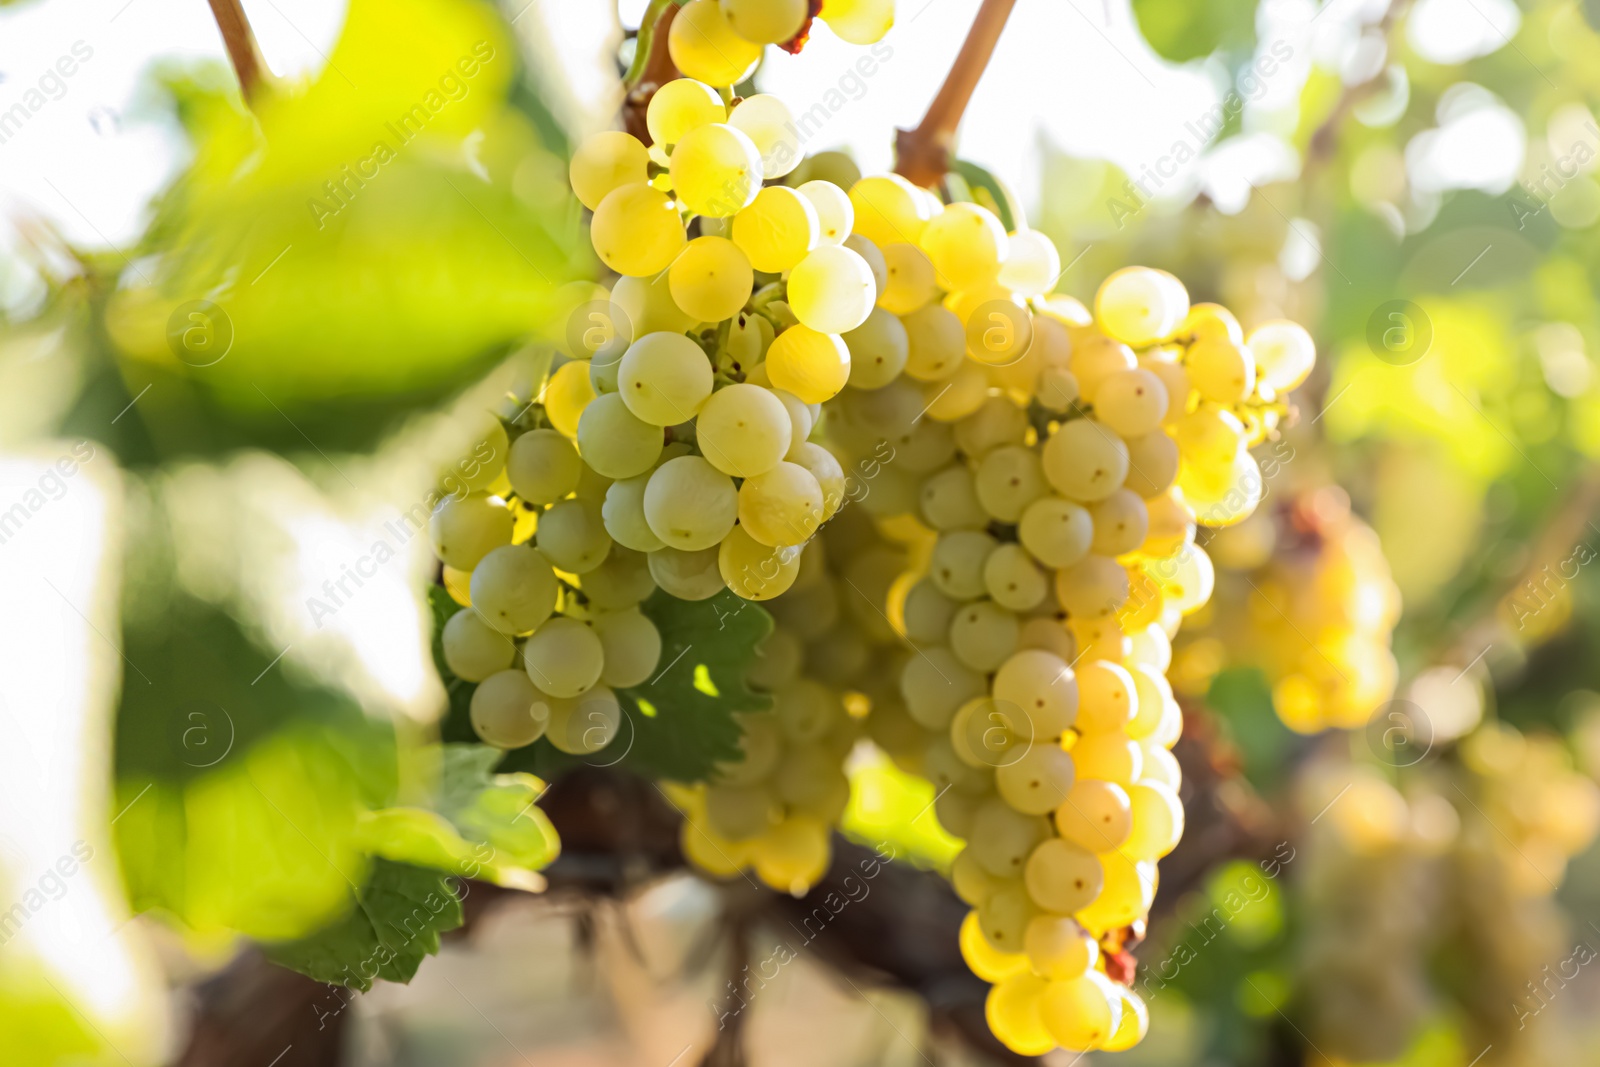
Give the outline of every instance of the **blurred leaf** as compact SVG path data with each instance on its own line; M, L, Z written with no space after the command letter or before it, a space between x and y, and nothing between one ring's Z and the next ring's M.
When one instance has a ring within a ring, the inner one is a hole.
M1239 667L1222 670L1214 679L1206 695L1206 703L1228 721L1230 738L1237 744L1244 759L1246 777L1259 789L1268 790L1281 779L1284 767L1284 757L1292 737L1274 710L1269 682L1263 672L1254 668Z
M439 951L439 934L462 925L462 907L449 878L438 871L378 859L358 895L356 906L337 922L304 939L265 946L265 952L273 961L320 981L367 991L377 978L408 983L425 957Z
M1132 0L1134 15L1146 40L1159 55L1173 62L1183 62L1203 57L1223 48L1233 51L1245 51L1254 43L1255 0L1211 0L1205 3L1195 3L1190 0Z
M1010 191L1000 179L987 169L969 161L957 160L951 164L951 171L961 179L972 201L979 203L995 213L1008 233L1013 232L1017 227L1017 220L1022 217L1022 212Z

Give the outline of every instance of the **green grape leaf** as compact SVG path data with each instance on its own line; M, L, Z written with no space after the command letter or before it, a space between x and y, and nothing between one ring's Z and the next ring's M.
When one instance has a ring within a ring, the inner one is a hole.
M1240 53L1253 46L1256 0L1210 0L1204 3L1195 3L1190 0L1133 0L1133 10L1141 32L1152 48L1165 59L1175 62L1183 62L1207 56L1221 48Z
M350 910L340 920L304 938L264 945L265 954L273 961L319 981L368 991L376 978L404 983L414 976L424 957L438 952L441 933L462 925L463 911L451 878L442 872L378 858Z
M969 161L956 160L951 163L951 173L958 176L966 194L963 198L987 208L995 213L1008 233L1015 231L1023 217L1021 209L1008 187L989 170Z

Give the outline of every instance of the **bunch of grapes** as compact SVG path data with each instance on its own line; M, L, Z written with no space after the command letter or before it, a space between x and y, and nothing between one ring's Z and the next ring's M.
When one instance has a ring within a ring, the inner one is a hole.
M1242 524L1217 533L1207 545L1222 570L1215 604L1174 653L1173 682L1182 691L1202 697L1217 671L1230 663L1260 667L1271 681L1273 705L1283 723L1299 733L1315 733L1328 728L1360 728L1394 695L1399 670L1390 649L1391 635L1400 613L1400 596L1375 532L1350 510L1348 497L1336 487L1322 486L1302 494L1288 507L1261 511Z
M669 30L669 52L675 67L686 76L715 86L730 86L743 80L753 70L767 44L793 48L806 37L812 15L812 0L691 0L676 13ZM817 16L838 36L849 43L864 45L879 41L893 25L894 0L826 0Z
M469 455L446 480L450 492L437 503L429 523L430 541L443 566L445 588L464 607L447 621L441 632L442 654L452 674L476 685L470 704L471 725L483 742L506 749L523 747L545 736L560 751L586 756L611 744L623 716L614 689L639 685L653 674L661 653L661 633L638 606L656 587L643 554L612 543L599 520L604 484L595 479L567 438L549 428L523 428L527 421L539 422L541 413L530 408L509 424L492 419Z

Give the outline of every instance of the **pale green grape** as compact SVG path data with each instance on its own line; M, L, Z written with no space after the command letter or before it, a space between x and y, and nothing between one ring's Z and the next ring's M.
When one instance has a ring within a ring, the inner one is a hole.
M989 397L980 408L956 423L954 430L955 438L962 451L974 459L980 459L993 449L1009 445L1022 445L1028 428L1027 414L1006 397Z
M1044 601L1049 592L1049 580L1023 548L1013 542L999 546L986 560L983 573L986 588L991 598L1002 607L1015 612L1030 611Z
M989 515L1004 523L1017 523L1028 506L1048 492L1040 459L1033 450L1019 446L1005 446L989 451L979 463L975 477L975 488L979 501Z
M731 241L723 237L705 236L692 240L673 263L668 273L670 290L674 302L696 321L718 322L736 315L750 297L753 284L753 272L748 257Z
M732 216L750 204L761 188L762 164L756 145L743 132L725 123L711 123L686 132L670 156L670 169L675 195L693 213L716 218Z
M818 245L820 228L817 212L811 201L793 189L782 186L770 186L760 190L751 204L733 217L732 239L746 254L755 269L767 273L778 273L789 270L803 259Z
M922 516L934 529L942 531L959 529L982 530L988 525L989 518L978 498L973 472L962 463L947 468L929 477L920 489L919 504Z
M597 568L581 576L580 583L583 592L588 599L590 608L603 612L612 612L634 607L657 589L654 580L650 575L645 553L614 544L605 561Z
M759 44L774 44L788 41L800 31L809 12L807 0L720 0L722 10L735 32L744 39Z
M986 690L983 677L960 662L950 649L943 647L927 647L906 661L900 679L900 690L910 716L925 728L936 732L945 730L960 707L969 700L982 696Z
M1148 528L1148 511L1142 499L1134 492L1125 488L1115 491L1105 498L1090 505L1089 510L1093 526L1092 552L1105 556L1118 556L1135 550L1144 542Z
M719 471L701 456L682 456L664 463L651 474L644 495L644 512L650 528L667 546L684 551L706 550L716 546L731 530L737 517L738 495L731 478Z
M777 819L779 812L768 790L760 785L735 785L718 783L708 787L705 796L705 819L714 831L730 841L744 841L765 832Z
M465 496L445 496L436 506L429 520L429 532L435 553L444 564L469 572L493 549L511 543L514 520L511 512L497 499L481 493Z
M473 692L469 704L469 717L474 731L481 740L494 747L505 749L521 748L532 743L542 736L547 726L547 716L535 714L546 711L544 704L537 704L540 695L522 670L502 670L484 679Z
M918 245L929 257L938 273L947 283L949 289L966 291L987 287L995 281L1008 254L1009 240L1003 226L991 212L977 204L958 202L949 205L927 222L919 236Z
M734 477L749 478L766 473L775 467L792 447L793 424L785 404L773 390L747 383L734 383L714 392L701 409L696 425L696 436L705 459L717 470Z
M690 421L711 394L714 379L711 365L703 349L690 338L677 334L653 333L639 338L631 345L622 359L618 374L619 392L631 412L641 420L656 426L668 426Z
M1036 395L1037 402L1046 410L1057 413L1065 413L1073 409L1080 395L1080 389L1076 376L1068 369L1057 366L1046 366L1040 372Z
M1026 650L1039 650L1049 652L1068 662L1076 658L1076 640L1065 623L1053 616L1036 616L1025 620L1019 634L1019 647Z
M1083 558L1089 551L1094 532L1090 513L1081 505L1053 496L1044 496L1030 504L1024 511L1019 522L1018 535L1021 544L1036 559L1047 566L1058 569L1071 566Z
M1092 853L1106 853L1118 849L1129 837L1132 827L1131 801L1124 787L1114 782L1080 777L1055 811L1054 822L1061 837Z
M1028 745L1020 754L1009 758L996 769L996 784L1000 797L1013 809L1031 815L1049 815L1064 801L1074 782L1075 771L1072 757L1053 741L1047 740Z
M874 302L877 292L881 291L887 281L887 263L877 245L862 235L852 233L843 241L843 247L854 252L866 262L873 280Z
M1085 418L1073 420L1062 425L1045 444L1042 454L1043 471L1050 484L1065 497L1083 503L1101 500L1123 485L1129 468L1128 448L1117 434L1097 421Z
M769 348L765 365L773 386L788 391L806 403L820 403L834 397L847 383L851 365L850 352L839 334L816 331L802 324L790 327L778 335Z
M803 816L790 816L754 842L752 851L757 876L770 888L796 896L801 895L825 873L830 855L829 830L820 820Z
M916 187L898 174L863 177L851 186L849 194L855 214L854 230L882 248L897 241L915 245L931 212L929 205L919 196Z
M930 577L939 590L954 599L965 601L976 599L984 594L983 567L989 555L997 546L995 539L984 532L975 530L952 530L941 534L933 552L929 568Z
M812 431L815 419L811 407L789 392L780 389L772 391L783 405L788 415L790 426L790 433L788 445L784 458L790 460L807 441Z
M971 906L976 907L999 889L1014 885L1006 880L997 879L983 868L969 846L962 849L951 863L950 881L958 897Z
M508 435L502 422L487 412L476 416L476 432L470 445L461 452L465 457L444 473L440 482L441 488L450 495L457 496L486 491L497 480L505 465L509 449Z
M1165 492L1173 483L1178 473L1181 458L1177 442L1164 431L1158 430L1141 436L1124 439L1129 455L1129 469L1124 486L1141 498L1148 499Z
M1125 439L1152 433L1160 426L1168 408L1168 396L1162 380L1148 369L1136 368L1113 373L1101 383L1095 399L1096 418Z
M1062 274L1060 256L1053 242L1045 235L1036 230L1024 229L1009 234L1008 252L999 274L999 281L1005 288L1022 297L1040 296L1052 289Z
M677 144L687 133L702 126L727 121L727 110L720 96L714 88L690 78L676 78L662 85L653 93L646 110L646 125L651 138L658 145L669 146Z
M510 447L506 471L513 490L520 499L535 505L551 504L567 496L576 488L582 464L577 451L571 442L554 430L542 428L523 433Z
M597 684L577 698L552 700L547 735L552 745L560 751L574 755L588 755L599 751L611 743L620 728L622 716L620 705L613 691L605 684Z
M1261 378L1281 396L1299 386L1309 374L1315 362L1315 345L1309 333L1299 324L1284 320L1275 320L1261 325L1251 332L1245 343L1257 364Z
M697 601L706 599L727 588L719 569L719 553L717 547L685 552L669 546L649 553L648 560L651 575L665 592L682 600Z
M931 303L937 294L937 275L932 262L922 250L914 244L899 239L882 246L886 272L885 283L880 289L878 302L880 307L896 315L907 315Z
M524 645L523 660L528 676L540 691L552 697L561 698L575 697L591 688L599 681L604 664L603 646L599 637L589 625L575 619L558 616L540 626Z
M789 306L801 323L820 333L839 334L857 328L866 320L876 301L876 290L872 272L866 260L855 251L841 246L819 245L790 270L787 291Z
M1052 838L1042 842L1028 857L1024 871L1024 882L1030 898L1042 909L1060 914L1071 914L1088 905L1099 894L1104 878L1101 862L1093 853L1062 838Z
M804 466L789 462L780 462L772 470L745 479L738 491L738 513L740 525L750 537L766 546L802 545L812 537L822 522L823 508L822 490L818 482Z
M642 421L631 412L623 397L615 392L598 397L587 406L579 422L577 441L582 458L593 470L606 477L614 479L629 478L650 470L657 460L663 447L662 427Z
M949 638L950 648L964 664L982 673L994 671L1017 650L1019 626L1015 615L988 600L978 600L963 606L952 621Z
M602 509L602 519L607 532L617 544L641 552L652 552L663 547L665 543L650 529L644 513L644 493L651 475L642 474L632 478L616 480L607 490Z
M686 76L718 87L731 86L741 80L761 57L761 46L742 37L737 33L716 0L693 0L679 10L670 27L668 39L669 54L674 66Z
M848 384L858 389L869 390L882 388L894 381L905 367L908 358L909 342L906 328L897 317L880 307L874 309L862 325L842 336L852 358Z
M903 607L904 628L907 639L915 646L938 643L947 639L949 628L959 605L939 591L930 580L924 577L913 584L908 591Z
M735 107L728 120L729 124L746 134L755 145L763 166L763 176L768 180L782 177L798 166L802 158L799 132L795 125L792 113L779 97L768 94L759 94L745 99Z
M612 541L605 529L600 504L594 500L575 498L555 504L540 517L534 541L540 552L555 566L571 574L583 574L600 566L611 549Z
M1141 347L1170 336L1183 322L1189 311L1188 295L1179 281L1165 272L1143 267L1128 267L1115 272L1102 283L1095 300L1095 317L1107 334L1130 345Z
M550 617L555 607L558 584L549 560L531 545L506 545L489 552L471 573L470 596L473 607L490 627L506 634L525 633L534 629Z
M756 649L755 658L747 674L747 680L752 686L770 692L786 685L796 679L799 675L805 650L797 636L788 629L778 625Z
M620 186L609 192L594 210L590 233L595 251L606 265L620 274L635 276L653 275L666 270L683 248L687 240L676 202L662 192L646 184L636 183Z
M1075 674L1065 659L1050 651L1028 648L1015 653L999 666L994 679L993 692L996 700L1019 708L1030 722L1035 741L1058 739L1076 720L1079 699Z
M820 244L841 245L851 233L854 220L854 209L845 190L827 180L812 180L799 185L796 191L811 203L818 219Z
M942 382L956 372L964 362L966 341L963 326L955 314L940 304L931 303L901 318L909 340L905 373L913 379L926 382Z
M622 186L647 182L649 157L644 145L631 135L620 131L603 131L585 138L574 153L569 169L569 179L575 194L585 207L594 211L607 194Z
M1091 554L1070 566L1057 570L1055 588L1058 602L1072 617L1088 620L1106 618L1114 614L1129 597L1130 587L1127 571L1113 559Z
M974 813L972 834L968 842L981 866L997 878L1016 878L1023 875L1036 846L1048 836L1048 826L1045 819L1015 811L998 798L990 798ZM1011 951L1021 950L1020 935L1010 946Z
M817 481L822 493L823 505L823 521L830 519L844 503L846 490L846 480L843 470L836 457L824 447L812 442L805 442L787 460L805 468Z
M507 636L492 629L471 609L455 612L441 629L441 645L446 664L457 677L470 682L480 682L498 672L509 668L516 652L515 646Z
M1123 729L1131 722L1138 710L1137 693L1133 679L1127 670L1121 665L1105 661L1089 661L1078 669L1079 707L1077 727L1082 732L1100 732Z
M850 156L843 151L821 151L807 157L797 169L787 177L788 185L797 186L811 180L827 180L848 191L861 177L860 170Z
M596 356L611 365L612 387L605 391L615 391L615 366L632 341L651 333L680 334L690 330L698 320L680 308L672 296L669 270L647 278L623 277L612 287L611 300L613 326L619 336L626 335L620 346L608 345L604 351Z

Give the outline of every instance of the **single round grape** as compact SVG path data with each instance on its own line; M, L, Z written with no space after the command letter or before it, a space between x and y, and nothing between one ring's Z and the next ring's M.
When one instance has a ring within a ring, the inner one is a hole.
M1030 921L1024 936L1024 950L1034 972L1044 978L1062 980L1078 977L1093 968L1100 956L1098 943L1086 934L1079 924L1067 916L1040 914Z
M594 210L590 233L595 251L606 265L620 274L638 276L652 275L667 269L687 242L677 203L666 194L644 183L622 185L609 192Z
M465 496L445 496L436 506L429 519L429 534L436 556L446 564L461 570L470 571L493 549L510 543L512 539L513 516L502 502L483 494L472 494Z
M1024 650L1046 651L1068 662L1076 658L1077 651L1075 638L1063 620L1050 615L1033 617L1025 620L1019 634L1019 647Z
M617 364L633 341L650 333L660 332L680 334L689 330L699 321L679 307L671 294L670 270L648 278L623 277L618 280L611 292L612 324L619 337L626 335L620 346L611 345L594 357L612 365L611 376L614 382Z
M822 493L823 505L823 521L828 521L839 509L845 500L846 482L844 472L836 457L824 447L812 442L806 442L788 457L788 461L804 467L817 481Z
M907 592L902 609L905 634L909 642L915 645L936 644L946 639L950 624L959 605L939 591L928 578L924 577L913 584Z
M814 427L815 418L811 407L792 394L784 390L779 389L771 391L783 405L789 418L790 432L788 446L784 459L790 459L808 439Z
M569 180L575 194L583 205L593 211L610 192L622 186L645 183L648 179L648 154L644 145L635 137L620 131L601 131L584 139L574 153L569 169Z
M1029 854L1024 871L1024 880L1029 897L1042 909L1061 914L1072 914L1090 903L1099 894L1104 878L1101 862L1092 852L1061 838L1051 838L1042 842Z
M1214 566L1204 550L1194 545L1186 545L1169 558L1147 561L1146 569L1161 587L1166 605L1184 615L1192 614L1208 602L1214 588L1215 576Z
M946 303L963 323L966 352L971 358L988 367L1001 369L1012 366L1025 359L1032 346L1033 332L1033 318L1024 301L1003 289L996 287L953 295Z
M625 688L640 685L651 678L658 666L662 645L660 633L654 623L636 608L607 613L595 619L593 628L602 645L604 664L600 680L612 688Z
M790 110L779 97L768 94L758 94L745 99L735 107L728 119L729 124L744 133L756 146L766 179L776 179L788 174L801 162L800 135Z
M703 349L688 337L676 334L652 333L641 337L632 344L622 359L618 377L620 394L631 412L642 421L657 426L674 425L690 421L711 394L713 382L712 367Z
M960 707L968 701L984 695L985 686L983 677L960 662L947 647L927 647L907 660L902 670L899 687L908 712L915 721L926 729L937 732L946 730Z
M1203 399L1222 404L1238 403L1250 396L1256 386L1256 367L1249 350L1227 341L1206 340L1197 342L1188 349L1185 364L1190 382Z
M536 544L540 552L554 565L571 574L583 574L600 566L611 549L612 541L605 528L600 504L592 500L575 498L560 502L549 509L540 517L536 534Z
M1118 729L1101 733L1090 733L1080 736L1071 751L1080 777L1113 782L1125 788L1138 779L1142 768L1142 754L1138 745Z
M1044 496L1028 505L1020 518L1018 532L1020 542L1031 555L1047 566L1059 569L1074 565L1089 552L1094 534L1094 526L1089 511L1080 505L1054 496Z
M1046 442L1041 456L1044 474L1051 485L1065 497L1083 504L1103 499L1124 484L1129 466L1128 449L1120 437L1108 428L1093 419L1076 419L1063 424Z
M1161 380L1166 390L1168 405L1161 421L1163 426L1172 426L1186 414L1192 390L1187 371L1182 364L1170 359L1151 358L1147 357L1139 360L1139 366L1153 374Z
M1110 617L1127 601L1130 586L1127 571L1113 559L1090 554L1076 563L1057 572L1055 582L1057 599L1065 610L1074 617L1090 620Z
M1148 529L1148 512L1143 500L1135 493L1125 488L1116 490L1102 500L1088 506L1093 526L1092 553L1105 556L1118 556L1136 550L1144 542Z
M1140 781L1129 786L1127 790L1132 809L1132 832L1120 849L1124 854L1136 860L1156 860L1170 853L1181 837L1184 827L1184 810L1176 792L1166 785L1151 781Z
M1138 1045L1147 1034L1149 1025L1148 1009L1139 995L1126 987L1116 984L1112 990L1121 997L1122 1010L1119 1023L1111 1038L1105 1041L1101 1047L1110 1052L1125 1051Z
M1039 911L1020 884L1008 884L991 895L978 910L980 929L985 940L996 950L1010 954L1020 952L1027 925Z
M989 382L984 368L974 362L964 361L947 380L928 384L923 390L927 399L927 415L937 421L952 422L968 416L980 408L988 398Z
M1281 395L1298 387L1309 374L1315 362L1315 345L1309 333L1299 324L1285 320L1275 320L1263 324L1250 333L1245 343L1257 364L1261 378Z
M462 610L452 615L441 630L441 645L445 661L451 672L465 681L480 682L498 672L509 668L516 653L515 646L507 636L491 628L473 610Z
M650 475L646 473L630 478L617 480L608 488L602 508L602 518L606 531L617 544L639 552L652 552L663 547L664 542L650 529L644 513L644 494Z
M547 736L555 749L573 755L589 755L604 749L615 737L621 725L622 712L615 693L605 684L597 684L576 698L552 700Z
M1029 745L1026 749L997 768L996 783L999 794L1013 809L1032 815L1049 815L1064 801L1074 783L1075 769L1072 757L1053 741L1046 740Z
M1181 767L1174 756L1153 737L1140 742L1143 759L1141 782L1161 784L1176 792L1181 788L1183 777Z
M1212 404L1203 404L1179 420L1174 428L1174 437L1185 459L1191 463L1209 467L1227 469L1240 449L1245 447L1245 431L1242 423L1232 412Z
M775 694L773 713L784 737L791 743L808 744L820 742L837 723L843 711L837 696L824 685L809 679L803 679Z
M751 204L733 217L732 239L746 254L757 271L777 273L790 270L818 246L820 229L818 215L811 201L793 189L783 186L770 186L760 190Z
M997 546L995 539L985 532L974 530L954 530L941 534L935 546L929 566L929 574L936 587L948 596L964 602L978 598L984 594L983 569L989 555Z
M727 109L717 91L710 86L690 78L677 78L663 84L652 95L646 110L646 125L654 144L665 146L675 145L689 132L702 126L727 121Z
M1039 1012L1046 1029L1060 1046L1077 1053L1102 1047L1117 1030L1120 1023L1121 1001L1112 984L1097 971L1090 970L1075 978L1050 982L1039 998Z
M706 460L722 473L743 479L764 474L776 467L791 447L793 425L783 402L772 390L747 383L735 383L714 392L701 409L696 425L697 440Z
M1244 344L1244 335L1236 316L1224 306L1214 303L1204 302L1192 305L1179 332L1180 336L1191 342L1205 340L1223 340L1238 344Z
M548 717L536 714L535 706L541 696L522 670L508 669L492 674L480 682L472 694L469 704L469 717L474 731L480 740L496 748L509 749L521 748L534 742L545 732ZM541 703L537 710L546 710Z
M886 272L885 283L880 289L878 299L879 306L895 315L908 315L931 303L937 294L937 276L932 262L920 248L901 239L882 246Z
M1027 507L1046 493L1048 489L1039 457L1033 450L1019 446L1006 446L990 450L979 463L975 477L975 487L978 498L987 513L1002 523L1018 523Z
M725 537L737 518L738 495L731 478L716 469L701 456L682 456L665 462L651 474L644 496L644 511L651 530L669 546L685 552L713 548Z
M1181 467L1177 483L1189 508L1200 524L1215 528L1234 526L1248 518L1259 505L1266 487L1260 467L1248 449L1241 448L1227 467L1218 469L1195 464Z
M674 192L683 205L696 214L716 218L732 216L750 204L761 188L762 162L755 143L741 131L727 123L710 123L687 132L671 153L670 168Z
M1174 334L1189 312L1189 298L1181 283L1165 272L1142 267L1128 267L1115 272L1102 283L1095 300L1095 317L1107 334L1130 345L1142 347Z
M958 202L948 205L925 224L918 241L919 246L929 257L938 273L952 290L965 291L988 287L994 283L1008 254L1009 239L1003 226L993 213L977 204Z
M716 0L692 0L679 9L671 24L668 39L669 55L675 68L686 76L716 87L731 86L742 80L761 57L762 46L739 35Z
M839 334L818 331L802 324L790 327L779 334L770 347L765 364L774 387L784 389L807 403L820 403L837 395L847 382L851 364L850 353Z
M1168 407L1166 387L1158 376L1143 367L1116 372L1100 383L1095 402L1096 418L1123 437L1128 438L1149 434L1160 426Z
M580 419L577 438L578 448L584 462L601 475L614 479L629 478L647 471L656 463L663 446L662 427L642 421L631 412L623 397L615 392L598 397L588 405Z
M879 247L861 234L852 233L843 241L843 247L856 253L866 262L872 276L874 294L879 293L887 282L887 264Z
M866 260L849 248L830 245L819 245L790 270L787 291L789 306L801 323L818 332L838 334L857 328L866 320L877 299L874 279Z
M830 0L821 16L833 32L848 43L859 45L874 44L883 38L894 23L894 0Z
M931 212L914 185L896 173L862 178L851 187L849 195L855 214L854 230L882 248L892 243L903 242L915 245Z
M1028 427L1027 414L1007 397L996 396L987 398L982 407L956 424L955 435L961 450L974 459L980 459L992 449L1009 445L1023 445Z
M738 511L740 524L747 534L761 544L774 547L802 545L815 534L822 521L823 509L822 489L813 475L802 465L781 461L768 472L745 479L738 491Z
M908 356L904 373L918 381L941 382L950 377L961 365L965 357L965 333L961 323L954 313L939 304L929 304L902 318L908 340Z
M470 598L474 608L486 624L502 633L515 634L532 631L551 616L555 607L558 585L551 563L531 545L504 545L488 553L472 572L470 584Z
M1052 289L1062 274L1060 255L1051 239L1037 230L1023 229L1009 234L1008 252L999 275L999 281L1004 287L1022 297L1040 296Z
M567 496L576 488L582 462L571 442L554 430L543 428L521 434L510 447L506 472L513 490L520 499L535 505L551 504Z
M803 816L790 816L755 841L753 849L755 871L761 881L774 890L800 896L819 880L826 871L831 852L828 828L819 820Z
M581 576L579 584L588 601L588 606L595 612L615 612L634 607L652 594L657 586L650 575L645 553L614 544L605 561L597 568Z
M583 411L596 395L589 378L587 362L571 361L559 367L546 384L541 396L547 416L555 429L570 440L576 437L578 424Z
M1096 854L1111 852L1121 847L1131 833L1132 819L1131 801L1125 788L1115 782L1079 777L1054 814L1055 825L1062 838Z
M1036 397L1040 405L1050 412L1065 413L1073 409L1080 395L1080 388L1076 377L1071 371L1061 367L1047 366L1040 371Z
M955 464L931 476L924 482L919 494L919 505L922 516L937 531L960 529L983 530L991 520L978 499L973 472L965 464Z
M986 871L999 878L1015 878L1023 874L1036 845L1045 840L1049 829L1044 819L1016 812L997 798L991 798L979 807L974 817L972 834L968 840L976 858ZM1012 950L1021 949L1020 932L1019 937L1012 942Z
M807 0L720 0L723 12L736 33L744 39L760 44L774 44L788 41L799 33L809 12Z
M1172 437L1163 431L1158 430L1144 435L1125 439L1129 455L1129 468L1124 487L1145 500L1158 496L1172 485L1178 473L1180 462L1180 450Z
M992 672L1016 651L1019 626L1015 615L988 600L978 600L962 606L952 621L949 638L950 648L964 664L982 673Z
M575 697L591 688L600 678L604 663L603 648L599 637L589 625L575 619L558 616L540 626L526 642L523 651L523 662L529 677L540 691L552 697L563 698Z
M799 185L796 191L811 203L817 216L819 228L819 243L828 245L841 245L851 233L854 221L854 209L845 190L831 182L823 180L812 180Z
M668 271L670 291L674 302L696 321L718 322L736 315L750 297L753 284L753 271L747 256L731 241L723 237L707 236L691 240Z
M998 668L993 685L995 700L1018 707L1032 725L1035 741L1058 739L1075 722L1079 699L1075 675L1065 659L1048 651L1026 648L1013 654Z
M685 552L669 546L649 553L648 561L651 574L662 590L681 600L697 601L707 599L727 587L719 571L718 547Z
M1036 1057L1045 1055L1056 1047L1055 1040L1044 1027L1038 1012L1038 998L1042 993L1045 982L1034 974L1023 972L1006 977L991 988L985 999L985 1019L997 1039L1008 1049L1019 1056Z
M1136 686L1130 674L1122 665L1101 661L1083 663L1078 672L1079 700L1078 727L1081 732L1099 732L1124 729L1137 713L1138 707Z
M1002 607L1015 612L1030 611L1044 601L1050 590L1049 580L1023 548L1013 542L999 546L985 561L983 575L986 589L993 600Z
M965 962L973 973L987 982L1000 982L1011 976L1023 973L1028 967L1028 959L1019 952L1007 952L995 948L984 935L978 913L973 911L968 913L960 926L958 934L958 946Z
M1112 376L1121 372L1135 369L1139 366L1137 358L1129 347L1112 338L1092 334L1087 336L1075 337L1069 368L1075 377L1082 400L1090 404L1096 403L1101 384Z
M1147 861L1134 862L1123 855L1109 855L1104 866L1105 883L1099 898L1078 913L1078 920L1093 934L1100 934L1132 923L1146 914L1154 898L1157 864Z

